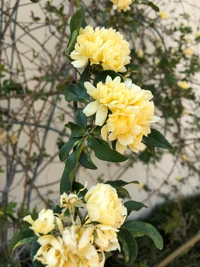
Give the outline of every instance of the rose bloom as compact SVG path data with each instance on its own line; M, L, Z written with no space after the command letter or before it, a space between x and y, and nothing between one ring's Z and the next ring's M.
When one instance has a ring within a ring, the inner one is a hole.
M112 141L117 140L116 145L116 150L123 154L128 145L132 151L137 152L142 150L146 147L142 144L143 135L147 136L151 132L150 128L150 124L159 120L159 118L154 115L154 104L151 100L153 96L150 91L141 89L138 85L133 84L131 80L126 80L125 82L121 82L120 76L113 79L109 76L107 76L105 83L99 82L95 88L91 83L87 82L84 84L87 90L87 92L94 100L86 106L86 107L83 111L87 117L96 113L95 124L101 126L106 122L101 131L101 134L104 140ZM108 115L108 110L111 113Z
M80 68L85 66L89 60L91 65L96 64L101 64L104 70L112 70L118 72L125 72L126 70L125 66L130 62L130 55L129 57L130 52L129 43L125 40L124 40L122 35L118 32L111 28L107 29L98 27L94 29L90 26L80 29L74 51L71 52L70 57L75 61L72 61L72 65L76 68Z
M133 0L111 0L111 1L114 5L113 4L113 9L118 9L116 10L120 12L122 11L126 12L126 11L130 10L130 5L132 4Z
M90 188L90 189L85 196L86 205L86 209L88 213L89 219L91 221L93 221L101 223L115 228L119 228L124 222L126 218L127 214L127 209L123 205L118 197L116 189L111 186L107 184L97 184L97 185Z
M36 235L43 234L47 234L52 231L55 227L55 223L54 222L56 218L55 216L54 218L53 210L49 209L43 209L39 212L38 217L39 218L34 221L30 215L27 216L22 219L25 221L26 221L32 225L30 228L31 229L35 232Z
M90 116L96 113L96 115L95 124L98 125L102 126L106 119L108 114L108 110L112 108L112 107L119 108L124 108L128 105L130 97L129 93L129 89L126 89L126 87L125 83L121 83L121 81L120 77L116 77L113 81L110 76L107 76L105 83L99 82L95 88L91 83L87 82L83 83L86 88L87 92L95 101L93 101L87 105L85 109L82 111L84 112L86 116Z

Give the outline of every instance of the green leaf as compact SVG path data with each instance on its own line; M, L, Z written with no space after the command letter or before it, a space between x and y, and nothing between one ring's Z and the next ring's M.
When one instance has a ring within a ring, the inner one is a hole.
M124 198L130 198L130 194L129 194L128 190L122 187L117 187L114 189L116 189L118 196L118 197L123 199Z
M137 181L126 182L122 180L113 180L115 181L111 180L109 180L105 182L105 184L109 184L113 187L115 188L118 187L122 187L126 185L133 184L139 184L139 182Z
M72 184L75 177L78 164L80 157L84 144L83 142L80 142L74 152L68 157L66 161L64 170L61 178L60 185L60 194L62 194L65 192L71 192L72 190Z
M73 51L75 46L78 34L78 30L74 30L74 31L71 35L69 42L68 42L66 55L69 57L71 52Z
M8 248L9 254L12 260L13 256L13 253L14 249L18 246L32 242L34 234L35 233L31 230L30 229L26 230L23 230L19 232L15 235L14 236L11 240Z
M78 32L81 27L84 21L85 17L85 11L83 7L81 5L81 8L76 12L75 12L70 21L70 29L71 33L75 30L77 30L78 30Z
M117 77L120 77L122 82L123 80L122 76L118 75L120 74L110 70L107 70L105 71L99 72L96 76L94 80L94 86L96 86L99 82L103 82L104 83L107 77L108 76L109 76L113 79Z
M71 138L76 137L83 137L85 134L85 130L82 126L75 124L71 122L68 122L65 126L71 130L71 134L70 136Z
M131 70L132 72L135 71L139 71L140 70L140 66L135 64L129 63L131 64L126 65L126 67L129 73Z
M17 203L15 202L11 202L5 207L4 214L9 215L13 214L15 211L15 207L16 209Z
M34 260L34 256L35 256L37 252L40 247L40 245L37 241L38 237L36 236L35 236L32 243L30 257L31 255L31 259L34 267L44 267L44 266L40 261Z
M85 24L85 11L83 7L82 7L76 12L75 12L70 21L70 27L71 37L67 46L68 47L68 51L69 55L74 49L74 45L75 47L77 37L79 33L80 28Z
M90 154L90 153L86 147L84 147L81 154L79 161L82 166L86 168L94 170L98 168L96 166L91 159Z
M94 137L90 136L88 138L88 146L95 152L95 156L100 159L105 161L114 162L121 162L127 160L127 157L124 156L118 152L110 148L109 144L105 141L101 139L97 138L92 138Z
M41 0L29 0L34 3L37 3Z
M83 109L77 109L75 113L76 120L76 124L80 125L81 126L85 129L87 129L87 118L85 114L83 113Z
M138 248L137 243L135 239L128 230L121 228L120 227L120 231L117 233L117 237L118 237L122 252L123 252L125 258L125 262L129 264L133 263L137 256L138 252Z
M138 211L144 207L147 208L147 206L140 202L135 201L131 200L126 202L125 201L124 205L127 209L127 213L128 215L133 211Z
M154 11L159 12L160 10L158 6L157 6L152 2L148 2L148 6L150 6Z
M76 141L80 139L76 138L70 138L69 141L64 144L61 148L59 152L59 155L60 161L65 161L67 157L68 157L70 152L75 145L76 147L77 142L79 141Z
M171 145L166 139L158 130L152 129L151 128L151 133L146 137L145 135L143 138L143 142L144 144L148 144L153 145L153 146L162 148L167 149L171 149L172 147Z
M65 93L65 100L68 102L74 101L78 101L83 103L87 103L88 99L88 95L85 88L80 84L76 84L72 83L73 84L69 84L66 88Z
M153 241L155 245L158 249L162 249L163 247L163 240L161 236L155 227L150 224L139 221L127 221L122 227L130 231L134 237L149 236Z

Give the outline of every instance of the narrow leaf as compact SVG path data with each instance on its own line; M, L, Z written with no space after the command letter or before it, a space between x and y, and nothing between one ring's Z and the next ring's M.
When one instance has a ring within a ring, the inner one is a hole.
M71 33L75 30L79 30L81 28L82 24L84 21L85 15L85 11L83 7L82 7L76 12L75 12L70 21L70 29Z
M19 232L11 239L8 249L10 257L13 258L13 252L16 247L21 245L29 243L33 240L34 232L32 230L28 229L27 230L23 230Z
M158 130L152 129L151 128L151 133L146 137L145 135L143 138L143 142L144 144L148 144L153 145L153 146L162 148L167 149L171 149L172 147L171 145L166 139Z
M82 126L75 124L71 122L68 122L65 126L71 130L71 136L70 136L71 138L76 137L83 137L85 134L85 130Z
M109 180L105 182L105 184L109 184L113 187L115 188L118 187L122 187L126 185L133 184L139 184L139 182L138 181L134 181L126 182L122 180L113 180L115 181L111 180Z
M129 264L133 263L137 256L138 252L138 248L137 243L135 239L128 230L121 228L117 235L118 238L121 246L121 249L123 253L125 258L125 262L128 264Z
M90 153L86 147L84 147L81 154L79 161L82 166L86 168L94 170L98 168L96 166L91 159L90 154Z
M87 129L87 118L85 114L83 113L83 109L77 109L75 115L76 119L76 123L81 126L85 129Z
M59 152L59 157L61 161L65 161L73 147L77 144L77 140L80 140L77 138L70 138L69 141L64 144L61 148Z
M128 215L133 211L138 211L144 207L147 208L147 206L140 202L135 201L131 200L126 202L125 201L124 205L127 209L127 213Z
M163 240L161 236L155 227L150 224L139 221L127 221L122 227L130 231L134 237L149 236L153 241L155 245L158 249L162 249L163 247Z
M154 11L159 12L160 10L158 6L157 6L152 2L148 2L148 6L150 6Z
M77 12L75 12L70 21L70 28L71 36L67 46L68 51L68 55L73 51L75 46L77 37L79 33L80 28L85 24L85 12L82 6Z
M78 164L79 160L83 147L83 143L79 143L79 144L74 152L68 157L66 161L64 170L61 178L60 185L60 194L62 194L65 192L71 192L72 190L72 184L75 177Z
M105 141L101 139L97 138L93 138L92 136L89 136L88 141L88 145L95 153L96 157L102 160L112 162L121 162L127 160L127 157L124 156L118 152L110 148L109 144Z
M67 51L66 53L69 58L70 54L74 49L76 42L78 34L78 30L74 30L73 34L72 32L70 38L70 39L67 46Z

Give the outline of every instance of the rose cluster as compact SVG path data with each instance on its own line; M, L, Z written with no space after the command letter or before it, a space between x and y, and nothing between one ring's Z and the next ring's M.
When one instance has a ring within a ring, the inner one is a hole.
M115 189L108 184L98 184L90 189L85 196L85 202L78 196L79 194L72 193L68 194L64 193L60 198L60 206L62 210L61 214L55 213L50 209L40 211L38 218L34 221L30 215L26 216L24 220L31 224L31 228L38 237L37 242L41 245L34 258L34 260L39 260L45 267L62 267L66 266L73 267L88 267L92 266L99 267L103 267L105 262L105 253L116 250L120 250L120 246L118 241L117 234L118 230L125 220L127 215L127 210L122 204ZM83 219L81 218L78 207L86 208L86 213Z
M91 83L87 82L84 83L88 93L94 100L86 106L86 107L83 111L87 117L96 113L95 122L96 125L102 126L101 133L104 140L112 141L116 140L116 150L123 154L128 146L132 151L137 152L142 150L146 147L142 142L143 136L147 136L151 132L150 128L150 124L159 120L159 118L154 115L154 104L151 100L153 96L149 90L142 90L138 85L133 84L131 80L126 80L125 82L121 82L121 78L117 76L114 80L109 76L107 76L105 83L99 82L95 88Z
M75 61L72 61L72 65L76 68L80 68L85 66L89 60L91 65L101 65L104 70L112 70L118 72L125 72L126 70L125 66L130 62L130 55L129 57L130 51L129 44L123 37L120 33L111 28L107 29L98 27L94 29L90 26L80 29L74 51L71 52L70 57Z

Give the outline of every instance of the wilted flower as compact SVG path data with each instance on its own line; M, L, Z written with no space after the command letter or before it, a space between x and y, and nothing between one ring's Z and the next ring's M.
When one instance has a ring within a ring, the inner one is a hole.
M79 198L77 194L73 193L68 194L64 192L60 197L60 207L66 208L77 207L84 207L84 206L83 202L81 198Z
M105 262L105 257L103 251L98 252L93 243L93 234L94 226L83 227L79 225L73 225L65 228L61 236L56 237L52 235L46 235L39 237L37 241L41 246L35 255L34 260L38 260L43 264L48 267L63 267L67 266L72 267L89 267L93 266L98 267L103 267Z
M168 18L168 13L163 11L159 13L160 17L160 18L164 20Z
M118 249L120 252L120 246L117 238L117 234L118 230L117 229L112 227L112 226L101 224L97 224L95 228L96 235L95 235L96 237L94 241L94 242L98 247L101 251L107 251L105 252L113 251Z
M185 81L181 81L177 82L177 85L181 88L187 90L189 88L189 84Z
M101 64L104 70L112 70L118 72L125 72L126 70L125 66L131 61L129 56L130 52L129 43L125 40L124 40L122 35L118 32L111 28L107 29L98 27L94 29L90 26L85 27L87 28L81 28L78 36L74 51L69 56L75 61L72 61L72 65L77 68L85 67L89 59L91 65L96 64Z
M43 209L39 212L38 217L35 221L34 221L30 215L24 217L23 220L26 221L32 225L30 228L31 229L35 232L36 235L43 234L47 234L55 228L55 222L54 224L55 218L53 212L53 210L49 209Z
M97 184L97 185L90 188L90 189L85 196L86 203L86 207L90 221L94 221L111 226L115 228L119 228L123 223L125 220L127 213L126 207L122 205L121 201L118 197L116 189L111 186L107 184Z
M113 4L113 9L118 9L116 10L120 12L122 11L126 12L126 11L130 10L130 5L132 4L133 0L111 0L111 1Z

